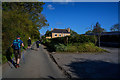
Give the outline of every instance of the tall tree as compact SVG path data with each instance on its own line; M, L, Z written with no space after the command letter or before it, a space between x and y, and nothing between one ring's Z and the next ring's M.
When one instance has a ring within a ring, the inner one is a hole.
M100 45L100 41L101 33L105 31L105 29L101 28L101 26L98 21L95 25L90 25L92 26L88 28L91 30L89 30L84 34L88 34L92 33L94 35L95 43L96 45L97 39L96 41L96 36L97 36L99 43L99 47Z
M33 39L39 38L40 36L39 29L40 29L45 26L49 26L48 25L47 21L43 14L41 14L41 13L43 9L43 5L46 3L40 2L3 2L2 5L2 50L4 54L5 52L12 42L16 37L18 35L20 35L26 46L28 37L31 37Z
M1 5L3 6L3 10L5 11L16 10L18 14L21 13L28 13L30 15L29 19L32 20L34 26L35 26L39 29L40 29L45 26L46 26L50 25L48 24L46 19L43 15L42 13L41 15L41 13L43 9L43 7L42 6L46 3L40 2L6 2L8 3L5 2Z
M93 33L97 33L100 34L106 30L100 27L102 26L100 25L99 22L97 22L92 31Z
M92 32L98 36L99 46L100 48L100 41L101 33L105 31L105 29L101 28L101 24L100 26L99 22L97 22L92 31Z
M84 33L88 35L89 34L93 34L94 36L94 42L95 40L94 44L96 45L97 40L96 37L95 33L93 33L94 25L92 24L91 26L86 29L90 29Z

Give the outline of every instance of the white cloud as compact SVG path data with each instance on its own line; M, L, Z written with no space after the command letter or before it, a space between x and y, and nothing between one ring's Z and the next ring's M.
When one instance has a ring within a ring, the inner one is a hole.
M48 9L53 10L55 9L55 6L54 8L51 4L47 6Z

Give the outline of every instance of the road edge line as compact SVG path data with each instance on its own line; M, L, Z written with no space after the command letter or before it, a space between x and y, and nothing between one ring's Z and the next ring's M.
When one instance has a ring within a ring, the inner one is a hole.
M44 46L45 45L41 45L43 49L46 53L48 53L49 56L52 60L58 67L62 72L63 70L63 74L66 76L68 76L66 77L70 80L72 79L72 77L64 68L59 65L53 56L52 53L49 52L43 48Z

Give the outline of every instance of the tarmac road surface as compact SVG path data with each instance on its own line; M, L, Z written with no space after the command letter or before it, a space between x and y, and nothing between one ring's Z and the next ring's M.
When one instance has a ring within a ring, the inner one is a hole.
M28 49L21 54L25 54L21 56L23 57L22 58L20 62L20 67L16 69L12 64L8 65L8 63L4 64L2 67L3 69L2 78L53 78L51 79L58 78L65 78L65 76L62 72L57 66L51 59L44 49L43 48L41 45L38 51L36 49L36 45L33 45L32 48L34 49Z

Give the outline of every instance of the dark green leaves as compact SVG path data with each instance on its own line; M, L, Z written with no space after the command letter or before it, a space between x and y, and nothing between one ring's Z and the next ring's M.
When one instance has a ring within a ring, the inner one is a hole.
M43 9L43 7L42 6L46 3L40 2L3 2L2 5L2 39L3 45L2 43L3 54L5 54L5 52L9 46L10 46L14 39L16 39L17 34L18 35L21 36L21 39L24 43L26 47L27 43L27 40L30 36L32 40L34 39L38 39L40 36L39 29L40 29L45 26L49 26L48 25L47 21L43 14L41 14L41 13Z

